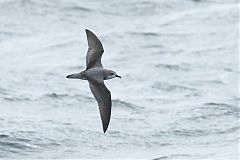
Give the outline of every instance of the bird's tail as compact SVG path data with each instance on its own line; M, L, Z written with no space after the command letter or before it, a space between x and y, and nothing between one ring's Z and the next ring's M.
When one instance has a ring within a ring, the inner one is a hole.
M79 73L71 74L66 76L66 78L73 79L78 79L87 80L83 73L81 72Z

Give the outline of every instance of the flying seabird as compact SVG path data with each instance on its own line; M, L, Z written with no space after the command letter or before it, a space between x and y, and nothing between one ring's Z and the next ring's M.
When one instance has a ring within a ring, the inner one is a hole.
M94 33L87 29L86 28L86 32L88 44L88 49L86 57L86 68L85 70L78 73L68 75L66 78L87 80L89 82L89 86L91 91L95 98L98 104L104 133L105 133L108 127L110 121L111 113L111 108L112 104L111 97L111 93L107 88L104 83L104 79L105 80L111 79L116 77L121 78L116 72L108 69L104 69L101 60L104 50L102 44L98 38Z

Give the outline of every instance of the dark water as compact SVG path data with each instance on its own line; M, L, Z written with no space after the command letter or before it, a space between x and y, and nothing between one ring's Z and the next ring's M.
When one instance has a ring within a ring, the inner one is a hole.
M234 0L185 0L181 1L173 0L155 0L145 1L141 0L115 1L106 0L102 1L52 0L0 0L0 7L0 114L0 158L4 159L35 158L64 158L91 158L168 159L225 159L233 160L238 159L239 125L239 104L238 81L239 71L238 58L238 1ZM112 118L107 134L103 134L97 105L85 81L71 81L64 78L68 74L84 70L87 45L84 28L94 31L102 41L105 49L103 60L103 65L118 72L124 78L107 81L106 85L111 89L113 101Z

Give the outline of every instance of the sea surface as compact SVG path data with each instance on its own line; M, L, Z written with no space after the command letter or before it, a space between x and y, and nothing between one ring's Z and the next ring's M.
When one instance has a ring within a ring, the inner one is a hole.
M0 0L0 130L0 159L138 159L171 160L239 160L239 121L240 115L238 86L239 70L238 62L239 28L239 0L101 0ZM96 33L102 42L105 50L102 60L104 67L116 71L122 78L109 80L104 83L111 90L113 103L111 120L107 133L103 133L97 104L91 93L87 81L65 79L66 75L78 72L85 69L85 58L87 50L87 44L85 32L86 28Z

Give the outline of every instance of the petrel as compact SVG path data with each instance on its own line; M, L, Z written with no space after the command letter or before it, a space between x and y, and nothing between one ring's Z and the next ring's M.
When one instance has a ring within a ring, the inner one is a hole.
M106 80L111 79L116 77L121 78L116 72L108 69L104 69L101 60L104 50L102 44L98 38L94 33L87 29L85 29L88 43L88 49L86 57L86 68L85 70L78 73L68 75L66 78L87 80L89 84L90 89L96 100L98 104L101 119L103 128L103 132L105 133L108 127L110 121L111 113L111 108L112 104L111 97L111 93L106 86L105 87L104 80Z

